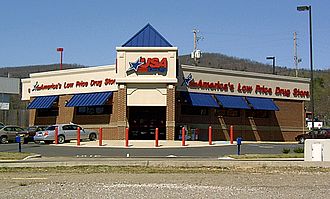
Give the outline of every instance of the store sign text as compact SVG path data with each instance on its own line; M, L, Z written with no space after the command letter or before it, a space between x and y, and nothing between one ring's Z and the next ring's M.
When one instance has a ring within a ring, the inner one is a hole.
M116 83L115 79L107 78L103 80L100 80L81 81L69 82L58 83L44 84L40 84L37 81L33 87L32 91L51 90L69 89L72 88L80 88L95 87L99 87L113 85Z
M273 94L277 96L286 97L305 98L309 98L309 91L302 90L297 88L291 89L286 88L282 88L278 86L274 88L259 84L254 85L250 85L241 83L240 82L236 84L229 82L219 82L221 81L213 82L209 82L201 80L196 81L193 79L191 74L189 74L186 79L185 77L183 82L182 85L186 84L185 85L188 87L192 89L196 89L213 90L223 92L229 92L233 93L235 92L243 94L254 94L262 96L269 95L267 96L272 96Z
M134 62L129 62L129 66L130 65L127 71L128 72L133 71L143 73L152 73L157 72L164 73L167 71L168 63L167 58L162 58L160 61L159 58L148 58L140 57Z

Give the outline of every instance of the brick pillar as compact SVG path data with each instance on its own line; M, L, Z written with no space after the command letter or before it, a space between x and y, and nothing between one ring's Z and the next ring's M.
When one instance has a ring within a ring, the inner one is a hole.
M35 125L36 117L36 109L29 109L29 125L31 126ZM30 104L32 102L34 98L31 98L30 100Z
M123 84L119 85L119 86L117 102L117 125L118 125L117 129L118 139L123 140L125 139L125 129L127 126L127 114L126 116L127 110L127 94L126 85Z
M175 126L175 86L173 85L168 85L167 90L167 97L166 116L166 140L174 140Z
M59 110L59 113L56 119L56 123L59 124L68 123L73 122L74 112L74 107L67 107L65 106L68 101L70 100L72 96L70 95L66 95L62 96L59 96L58 106Z

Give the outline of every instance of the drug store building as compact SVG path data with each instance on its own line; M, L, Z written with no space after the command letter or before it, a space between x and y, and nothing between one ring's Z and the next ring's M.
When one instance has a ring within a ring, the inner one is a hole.
M28 107L30 111L29 120L29 125L67 123L71 122L79 124L89 129L103 128L103 139L117 140L125 138L125 128L129 127L129 139L154 139L155 128L159 128L160 139L173 140L181 138L180 131L184 126L188 132L188 139L207 140L207 130L210 124L213 129L213 140L229 140L229 127L233 124L235 136L241 136L246 140L275 140L284 141L293 140L296 135L305 131L304 102L309 99L309 80L301 78L217 69L204 67L181 65L178 61L178 48L173 46L158 32L149 23L120 47L116 47L117 55L115 65L53 71L30 74L30 78L22 79L22 100L30 100Z

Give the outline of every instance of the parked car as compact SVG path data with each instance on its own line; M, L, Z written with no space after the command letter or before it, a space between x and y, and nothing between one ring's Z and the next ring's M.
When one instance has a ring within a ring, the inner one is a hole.
M26 131L25 130L26 135L27 133L28 135L27 139L24 140L25 143L32 142L34 141L34 137L36 133L36 132L40 131L44 131L48 126L44 125L34 125L36 126L32 126L28 127Z
M5 126L1 121L0 124L0 129L4 127Z
M295 140L299 142L298 143L302 144L304 143L306 139L330 139L330 128L322 128L320 129L315 129L306 134L301 134L295 137Z
M77 138L77 132L78 126L80 129L80 136L81 140L86 139L88 139L92 141L97 139L97 133L94 131L87 130L75 124L56 124L58 125L53 125L49 126L43 131L38 131L34 137L34 141L36 142L43 141L47 144L48 144L52 143L55 139L55 128L58 127L58 143L61 144L65 142L69 142L71 140L76 140Z
M8 141L10 141L14 142L15 140L17 135L23 136L24 139L28 137L28 135L23 128L22 128L18 126L10 125L6 126L3 126L0 130L0 143L3 144L8 143Z

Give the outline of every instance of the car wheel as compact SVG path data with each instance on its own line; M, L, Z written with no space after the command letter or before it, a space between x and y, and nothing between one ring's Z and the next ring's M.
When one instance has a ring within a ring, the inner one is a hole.
M58 138L58 142L59 144L63 144L65 141L65 137L63 135L59 135Z
M1 136L0 141L1 144L6 144L7 142L8 141L6 136Z
M95 141L97 139L97 135L95 133L91 133L89 136L89 140L91 141Z
M299 142L300 144L304 144L305 138L301 137L299 140Z

